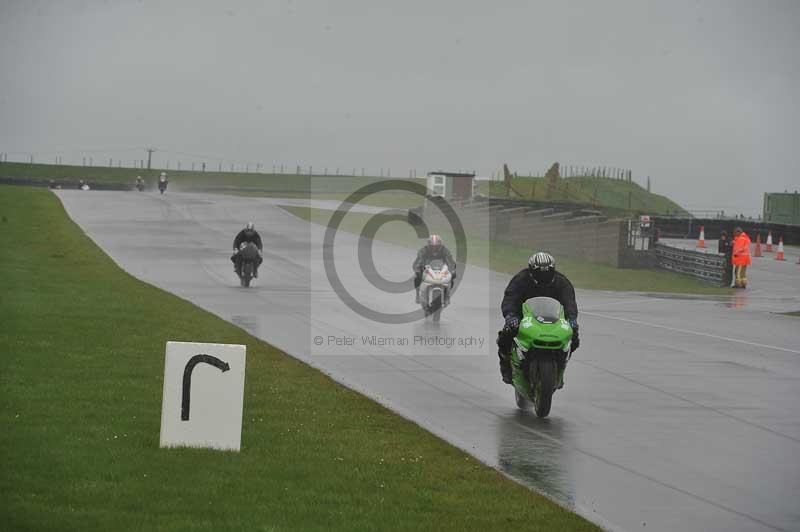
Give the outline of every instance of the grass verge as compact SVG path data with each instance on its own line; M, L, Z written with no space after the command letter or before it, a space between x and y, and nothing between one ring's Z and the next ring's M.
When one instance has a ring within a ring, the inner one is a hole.
M0 463L1 529L18 531L77 530L248 530L358 531L387 530L506 530L532 527L543 530L598 530L594 525L509 480L416 426L224 321L176 297L140 282L122 271L69 220L55 196L42 189L5 186L0 197L0 344L3 358L0 373ZM169 339L246 344L248 352L241 454L192 449L158 449L164 344Z
M203 191L243 193L250 193L258 195L280 195L285 194L306 197L313 195L337 194L346 195L365 185L387 179L375 176L329 175L316 175L281 173L230 172L220 171L167 170L170 188L188 191ZM65 180L73 182L84 180L92 184L100 183L132 186L137 176L141 176L149 187L155 188L161 169L117 168L113 167L34 164L3 162L0 166L0 178L12 180ZM425 179L413 179L399 178L405 181L410 181L425 185Z
M557 257L558 267L572 282L578 288L602 290L679 293L714 295L730 295L731 289L715 287L676 273L647 270L619 269L613 267L565 258ZM516 274L526 263L532 250L516 247L507 243L490 242L482 240L472 239L469 243L468 263L505 273ZM397 222L385 224L376 235L377 239L418 250L422 244L407 224ZM320 225L327 226L334 211L304 207L284 206L285 210L303 219ZM348 232L359 234L367 221L374 215L370 214L349 212L339 228Z

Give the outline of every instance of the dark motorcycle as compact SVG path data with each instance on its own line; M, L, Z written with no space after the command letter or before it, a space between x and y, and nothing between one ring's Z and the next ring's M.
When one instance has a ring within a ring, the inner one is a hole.
M238 253L240 261L240 271L239 269L240 285L243 287L249 287L253 277L255 277L256 271L260 261L260 254L257 246L251 242L247 242L242 244Z
M159 183L158 187L160 191L160 192L162 195L165 191L167 187L167 181L159 181Z

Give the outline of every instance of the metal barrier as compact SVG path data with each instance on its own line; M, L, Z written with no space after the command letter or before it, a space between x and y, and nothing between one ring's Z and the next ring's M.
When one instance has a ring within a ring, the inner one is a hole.
M722 287L725 264L725 259L724 255L719 255L677 248L658 243L655 246L657 267L667 270L689 275Z

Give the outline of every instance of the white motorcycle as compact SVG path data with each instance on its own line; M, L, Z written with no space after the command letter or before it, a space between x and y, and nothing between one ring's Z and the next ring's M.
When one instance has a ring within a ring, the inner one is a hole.
M433 315L433 322L439 322L441 315L442 309L449 304L450 297L450 293L452 286L452 275L444 261L440 260L433 260L430 264L426 265L423 272L420 286L419 299L426 316Z

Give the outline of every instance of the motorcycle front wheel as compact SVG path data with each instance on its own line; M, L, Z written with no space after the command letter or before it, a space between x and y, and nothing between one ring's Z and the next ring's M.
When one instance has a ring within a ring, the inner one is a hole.
M548 417L551 407L552 397L556 387L557 371L557 366L556 362L553 358L548 356L536 360L537 369L535 373L535 381L531 383L532 387L533 406L537 417Z
M250 261L244 263L242 268L241 285L243 287L249 287L253 274L253 265Z
M433 322L437 323L440 321L442 309L443 302L442 293L439 289L434 294L431 307L433 311Z

